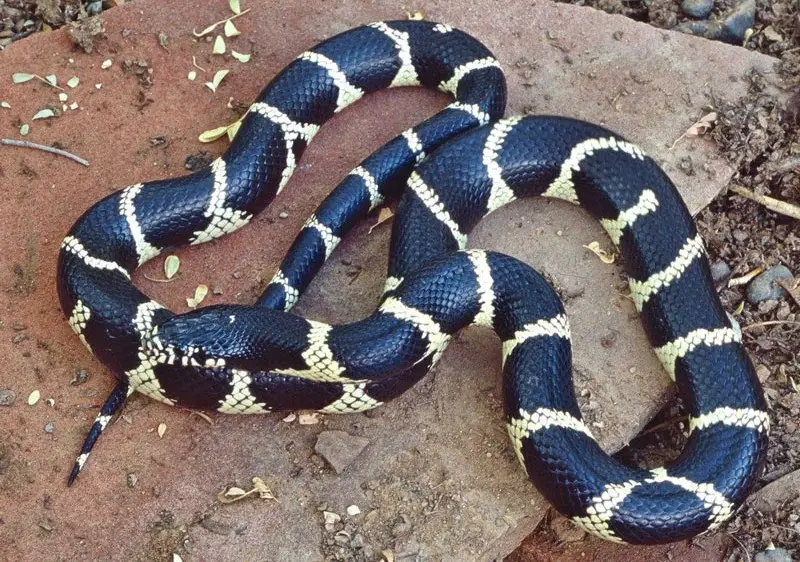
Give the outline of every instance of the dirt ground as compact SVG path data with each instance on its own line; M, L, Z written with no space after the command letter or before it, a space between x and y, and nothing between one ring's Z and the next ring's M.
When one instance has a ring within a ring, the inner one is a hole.
M800 276L800 222L748 199L729 191L722 194L696 218L713 261L723 261L731 271L720 283L720 293L728 311L734 311L744 330L744 342L756 364L772 408L772 443L762 485L779 483L800 468L800 361L800 314L800 291L791 292L781 299L752 304L746 298L747 282L736 283L756 269L783 264L796 276ZM756 25L744 46L781 59L777 69L783 92L767 88L759 74L748 75L749 95L735 103L712 105L707 111L715 113L709 132L737 172L731 184L792 204L800 205L800 138L797 133L800 122L800 2L759 0L756 4ZM720 533L694 541L641 552L591 539L566 524L560 516L549 516L508 560L512 562L587 560L623 560L748 561L771 544L800 554L800 506L785 501L772 511L761 511L749 503ZM75 42L90 49L94 30L81 24L89 16L122 1L106 2L0 0L0 44L0 48L36 32L73 23ZM637 463L652 464L674 456L683 441L682 421L686 418L677 401L668 405L633 444L619 454ZM687 20L674 0L580 0L571 2L621 14L666 29ZM18 290L24 292L29 281L20 273ZM716 5L715 14L729 7L730 1ZM687 161L688 170L701 163ZM0 467L4 456L0 449Z

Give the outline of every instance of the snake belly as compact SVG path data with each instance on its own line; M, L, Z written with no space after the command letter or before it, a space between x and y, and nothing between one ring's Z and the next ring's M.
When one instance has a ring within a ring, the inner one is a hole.
M120 379L94 423L70 477L71 484L113 414L134 390L171 405L231 413L258 413L313 408L330 414L370 410L408 389L437 362L453 334L473 323L492 327L502 340L505 416L514 449L533 483L556 508L587 530L608 540L643 544L676 541L720 526L744 500L764 467L769 421L763 395L736 325L726 315L713 288L703 244L675 187L657 165L638 148L605 129L579 121L549 116L501 119L507 93L503 76L491 52L467 35L441 23L381 22L345 32L304 53L273 80L253 104L230 148L206 170L182 178L132 185L97 203L80 218L62 243L57 284L62 308L85 345ZM494 252L465 249L467 235L482 217L512 200L539 194L581 205L600 221L623 255L633 300L655 352L674 381L690 415L688 444L678 460L651 471L623 466L601 450L581 418L572 384L569 326L561 302L540 275L519 260ZM137 290L129 280L132 270L169 247L211 241L246 224L284 187L305 147L325 120L366 93L388 86L433 86L456 97L442 112L391 141L347 176L309 220L256 306L220 305L175 315ZM360 321L337 327L287 313L354 221L388 198L401 195L393 228L386 291L375 313Z

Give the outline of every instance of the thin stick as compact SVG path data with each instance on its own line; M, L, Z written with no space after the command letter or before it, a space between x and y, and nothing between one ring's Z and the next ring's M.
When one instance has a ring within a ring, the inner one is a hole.
M739 546L744 553L746 558L747 562L751 562L751 558L747 549L743 543L731 533L728 533L727 536L733 539Z
M752 324L748 325L742 327L742 331L747 331L759 327L774 325L800 325L800 321L784 320L773 320L769 321L765 321Z
M89 162L85 159L60 149L23 140L0 138L0 144L12 146L36 149L57 155L65 157L78 163L85 166L89 166Z
M730 190L738 195L754 201L773 211L796 219L800 219L800 207L771 197L757 194L750 190L741 186L735 185L731 185Z

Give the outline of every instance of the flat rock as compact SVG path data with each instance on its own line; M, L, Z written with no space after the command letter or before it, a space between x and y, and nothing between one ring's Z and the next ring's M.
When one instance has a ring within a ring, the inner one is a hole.
M318 505L343 514L349 505L370 506L352 525L375 554L395 544L392 529L404 513L410 525L402 547L426 560L488 560L504 557L534 529L548 506L525 477L508 442L502 419L498 338L484 329L471 328L449 347L434 374L391 403L370 414L323 418L324 429L367 437L371 443L340 476L319 468L313 456L319 426L281 423L286 414L250 417L212 415L214 423L140 397L132 399L122 420L107 430L74 488L65 488L66 477L95 413L113 385L113 376L91 360L58 309L54 277L59 244L72 223L95 201L126 184L184 174L185 157L204 149L218 156L225 141L201 146L199 133L235 121L227 100L249 102L281 68L320 40L358 24L407 17L401 4L355 1L250 3L251 11L234 21L242 36L225 40L231 48L254 54L249 64L211 54L211 45L191 34L230 15L227 2L137 0L104 12L106 38L96 38L91 56L76 48L63 30L38 34L11 45L0 58L1 97L13 107L0 110L0 137L17 137L19 123L30 123L30 141L58 145L91 161L89 167L33 150L0 147L0 174L4 200L0 207L0 354L4 359L0 385L24 396L39 388L43 399L33 407L14 405L0 423L6 470L0 474L0 558L20 560L42 551L52 560L166 560L175 552L187 559L325 560L326 536ZM483 39L509 73L509 114L528 112L566 115L598 122L625 135L662 163L695 214L724 187L732 171L712 143L702 138L678 138L715 102L732 101L747 92L742 75L752 67L768 72L775 60L743 49L659 29L590 9L538 0L508 2L421 1L413 5L430 19L449 22ZM517 201L480 223L469 244L512 254L542 270L572 295L567 305L575 344L576 387L600 406L587 413L588 423L608 451L623 447L667 401L672 387L648 345L616 266L605 265L582 246L595 241L611 247L601 228L581 210L560 202ZM199 283L217 288L202 304L251 303L276 268L296 233L332 186L378 146L449 103L443 94L413 88L373 94L330 120L311 144L287 188L262 215L236 234L213 243L179 250L182 271L172 283L152 283L144 277L163 278L162 259L146 265L133 280L153 298L180 312ZM298 307L298 314L321 321L346 322L365 316L375 308L384 281L389 224L368 231L377 218L371 217L343 242ZM237 537L208 532L196 523L226 485L248 483L255 475L263 479L280 501L248 500L225 506L226 520L249 523ZM30 120L39 109L57 102L59 92L37 81L12 86L11 73L57 74L60 84L77 75L81 84L66 93L80 107L52 120ZM214 94L202 84L222 68L232 70ZM147 77L123 72L124 61L147 61ZM10 325L28 324L27 339L13 345ZM80 366L95 375L79 387L68 384ZM43 496L54 532L40 530ZM355 279L343 261L362 267ZM40 430L50 421L59 430L49 435ZM135 489L126 485L129 472L138 475ZM155 429L163 422L169 429L160 439ZM168 36L168 48L159 45L159 32Z
M359 455L369 443L369 439L351 435L343 431L333 430L331 431L324 431L319 434L314 448L315 452L322 456L331 466L335 470L337 474L341 474Z
M800 473L800 469L786 475L768 484L758 491L748 500L752 507L763 512L772 512L780 508L788 502L793 502L800 507Z
M756 304L768 300L776 300L786 296L786 290L777 282L790 280L794 278L790 269L781 263L779 265L771 267L760 274L751 281L747 288L747 295L748 299L751 303Z

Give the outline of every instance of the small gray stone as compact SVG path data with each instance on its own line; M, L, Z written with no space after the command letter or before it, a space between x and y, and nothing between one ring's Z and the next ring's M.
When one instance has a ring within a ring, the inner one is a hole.
M774 548L759 552L755 556L755 562L792 562L793 560L791 553L785 549L781 548Z
M369 443L369 440L364 438L350 435L344 431L332 430L321 432L318 436L314 451L320 455L333 467L337 474L342 473L355 459Z
M714 4L714 0L683 0L681 7L683 12L687 15L694 18L701 19L708 16L713 8Z
M680 31L704 37L708 39L717 40L736 45L741 45L747 30L753 27L755 20L755 0L743 0L719 18L713 21L704 20L683 22L675 28Z
M84 369L80 368L76 370L72 380L70 382L71 385L76 386L83 384L87 381L89 377L89 373Z
M756 12L755 0L744 0L737 5L721 19L722 31L719 39L726 42L739 45L744 41L746 31L754 26L755 20L755 10Z
M783 298L786 294L785 289L775 282L782 280L791 280L793 277L792 272L785 266L781 264L768 269L753 279L747 288L747 295L748 301L754 304L769 300L777 300Z
M51 422L50 422L45 425L44 430L47 433L52 433L54 428L54 424Z
M710 268L713 281L716 284L720 283L725 282L729 279L731 274L731 270L727 263L721 260L718 260L711 264Z
M14 392L10 390L6 389L0 389L0 406L10 406L14 403L16 396Z

